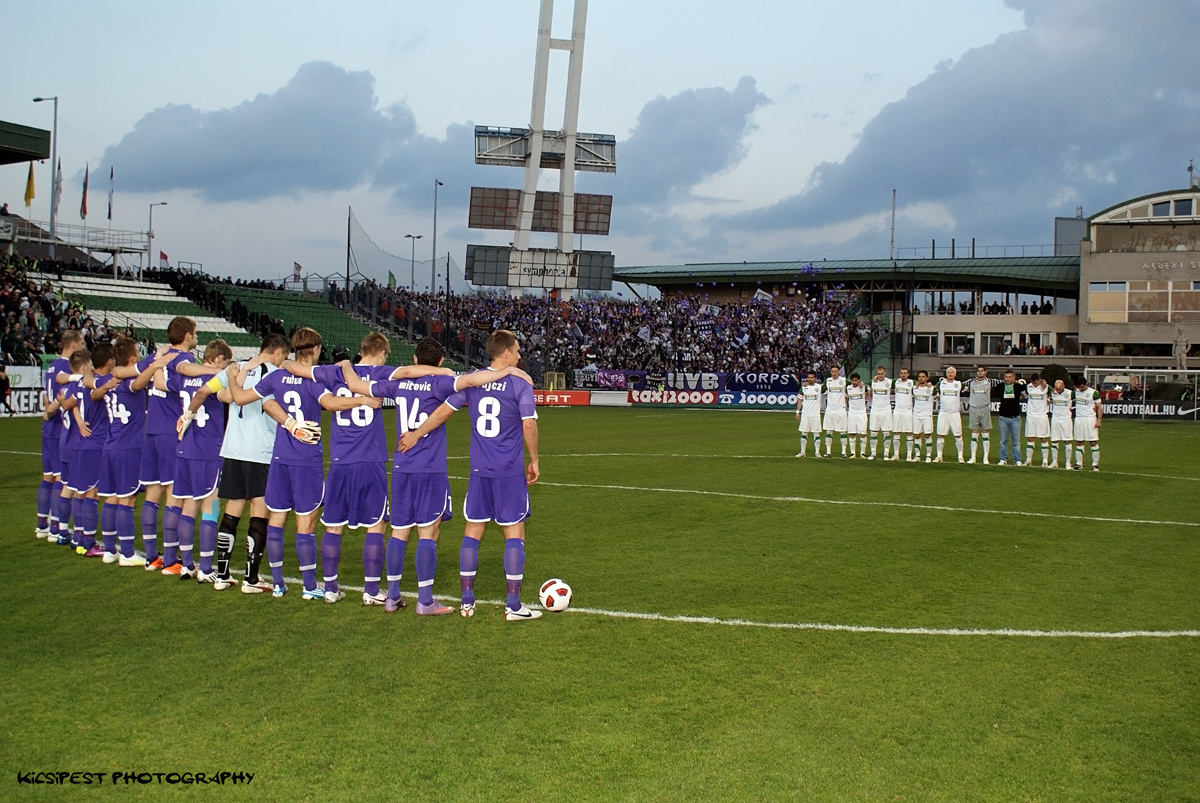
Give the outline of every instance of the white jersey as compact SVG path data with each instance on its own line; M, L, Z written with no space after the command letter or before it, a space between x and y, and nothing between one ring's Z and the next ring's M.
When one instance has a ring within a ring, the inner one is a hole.
M1070 390L1065 389L1061 394L1055 391L1050 392L1051 415L1053 419L1060 420L1070 420L1071 416L1072 394Z
M872 381L871 388L872 393L871 400L871 411L891 410L891 400L892 380L885 378L881 380L877 379Z
M912 380L897 379L893 383L894 409L898 412L912 411L913 407L913 390L916 383Z
M844 376L836 378L829 378L825 381L826 399L826 404L827 410L844 410L846 407L846 395L847 381Z
M1047 385L1039 387L1033 384L1026 385L1027 403L1026 409L1028 417L1038 417L1047 415L1049 409L1048 404L1050 389Z
M932 402L933 398L934 387L932 384L922 385L914 385L912 390L913 402L913 415L917 418L928 418L932 417L933 406Z
M1086 387L1082 390L1076 390L1073 392L1075 416L1077 421L1082 418L1096 418L1095 405L1100 399L1100 395L1098 391L1090 387Z
M853 385L846 385L846 401L850 412L856 415L860 413L865 415L867 411L867 385L861 385L857 387Z
M272 459L277 423L263 411L263 403L260 399L244 406L232 405L229 410L226 429L220 453L220 457L270 465ZM246 373L242 384L243 388L254 388L261 378L278 369L268 362ZM227 385L226 373L217 374L223 385Z
M800 388L802 404L802 414L804 417L819 416L821 409L822 386L818 383L813 383L812 385L802 384Z
M951 380L943 378L938 382L938 392L940 400L940 412L951 414L961 414L961 406L962 382L957 380Z

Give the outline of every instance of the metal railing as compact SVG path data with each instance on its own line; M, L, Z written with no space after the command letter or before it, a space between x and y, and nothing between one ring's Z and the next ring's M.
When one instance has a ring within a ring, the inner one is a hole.
M24 242L70 246L92 251L98 251L112 253L145 253L149 247L146 232L97 228L60 222L56 223L55 238L51 238L48 231L50 226L48 222L26 220L16 219L16 241Z

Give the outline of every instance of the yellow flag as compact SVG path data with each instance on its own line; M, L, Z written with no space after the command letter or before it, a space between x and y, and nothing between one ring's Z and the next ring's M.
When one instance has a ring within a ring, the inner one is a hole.
M31 161L29 165L29 169L24 199L26 207L30 207L35 197L34 175L33 162Z

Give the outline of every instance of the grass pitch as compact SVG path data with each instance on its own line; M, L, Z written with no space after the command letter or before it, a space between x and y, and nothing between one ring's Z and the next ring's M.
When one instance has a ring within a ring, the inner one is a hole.
M1105 421L1101 474L1023 468L796 459L795 423L787 414L599 408L542 411L542 482L532 489L525 598L547 577L563 577L576 591L572 610L531 624L510 625L488 604L470 621L360 608L355 592L337 606L303 602L295 586L286 598L251 597L75 556L32 537L40 458L37 420L0 421L4 635L0 797L6 800L146 799L183 795L256 800L702 800L1200 800L1200 638L1195 636L1107 638L1103 634L1200 630L1200 427ZM250 786L19 786L18 772L253 772ZM501 533L491 528L483 542L477 591L480 599L502 600ZM456 595L460 518L443 526L435 592ZM465 491L467 424L457 415L449 426L456 503ZM344 538L342 584L361 585L360 533ZM757 627L728 621L898 628L887 633ZM617 618L601 611L719 619L725 623ZM1005 630L1023 635L946 634L939 631ZM297 577L290 529L285 573ZM410 547L403 590L416 587Z

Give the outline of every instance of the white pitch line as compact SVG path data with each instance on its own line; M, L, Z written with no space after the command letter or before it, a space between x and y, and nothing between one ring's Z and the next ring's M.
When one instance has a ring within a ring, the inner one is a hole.
M697 624L787 630L820 631L866 634L940 636L991 636L1037 638L1125 639L1136 638L1200 638L1200 630L1171 630L1083 631L998 628L942 628L873 626L794 622L766 622L750 620L634 612L581 607L570 607L564 612L613 618L686 624ZM476 605L501 606L507 604L500 600L477 600ZM446 595L434 595L434 598L445 602L460 603L459 598ZM363 587L339 584L340 589L362 593ZM302 580L285 576L285 582L290 585L302 585ZM402 592L401 597L416 598L416 593Z
M600 484L562 483L539 481L538 485L572 488L633 491L656 493L711 496L760 501L817 504L841 506L883 507L960 513L987 514L1109 523L1161 525L1200 528L1200 522L1126 518L1047 513L1031 511L957 507L953 506L866 500L838 500L792 496L773 496L704 490ZM464 477L454 477L454 479L467 479Z
M0 453L5 454L27 455L32 456L41 456L41 452L12 451L11 450L0 450Z

